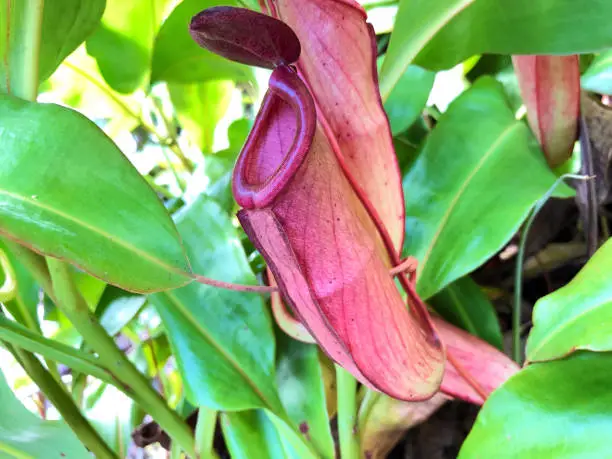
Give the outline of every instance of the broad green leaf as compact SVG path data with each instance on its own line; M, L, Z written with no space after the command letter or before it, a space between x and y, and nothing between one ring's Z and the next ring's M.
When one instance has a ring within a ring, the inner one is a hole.
M129 293L113 286L109 285L104 291L95 311L96 316L100 318L100 322L109 335L113 336L120 332L135 316L142 307L146 301L146 297Z
M151 76L152 82L161 81L184 83L198 83L208 80L249 80L252 76L252 72L249 67L230 61L201 48L190 36L188 29L191 18L202 10L211 7L221 5L236 6L236 0L183 0L173 11L163 24L155 41Z
M298 342L279 332L278 336L277 380L281 399L290 418L304 435L306 440L311 442L322 458L334 458L334 442L330 430L322 372L320 367L317 346Z
M105 0L55 0L44 3L39 58L39 76L41 81L46 80L66 57L84 41L89 34L93 32L99 22L105 7ZM24 62L32 45L30 38L25 36L21 32L28 29L23 26L28 19L27 8L33 7L26 1L0 0L0 54L3 58L0 63L0 92L10 92L26 78L22 73L25 67Z
M583 89L602 94L612 95L612 50L609 50L598 55L593 61L581 78L581 85Z
M225 114L229 106L234 86L232 81L211 81L197 84L185 84L171 83L167 85L179 122L186 131L191 141L200 148L203 153L212 153L215 129L219 121Z
M503 338L496 312L492 304L476 283L468 276L464 276L446 287L431 298L428 302L441 316L451 323L483 339L499 349L503 349Z
M490 396L480 412L473 428L460 451L459 459L486 458L556 459L603 458L610 456L610 433L612 429L612 415L609 408L612 403L612 393L609 382L612 354L600 354L584 352L563 360L530 365L512 377Z
M93 425L104 440L109 445L119 458L125 458L129 457L128 450L129 445L132 440L131 434L141 420L132 419L134 401L116 388L108 385L102 385L100 393L91 407L88 407L85 413L87 418Z
M434 83L435 73L416 66L409 66L403 74L384 105L390 123L392 134L396 135L408 129L412 124L421 114L426 105L429 95Z
M274 425L263 410L249 410L251 411L231 412L221 413L219 417L224 438L228 449L233 459L249 459L256 456L261 458L282 459L290 457L284 450L282 440Z
M31 459L47 458L52 459L68 458L73 459L87 459L91 456L75 435L63 421L44 421L28 411L14 395L0 371L0 404L3 414L0 418L0 456L4 458Z
M112 88L121 93L131 93L147 84L151 66L154 38L163 18L164 9L168 0L134 0L130 1L120 0L107 0L107 5L101 23L94 33L87 41L87 52L96 59L101 72L107 82Z
M508 105L501 85L488 76L478 81L451 104L434 129L404 179L406 206L406 236L405 254L414 256L420 261L417 288L422 297L428 298L455 280L472 271L504 245L517 230L535 202L548 191L557 178L548 168L529 128L522 121L517 121ZM563 193L570 193L569 188L564 186Z
M529 361L538 361L560 358L576 350L607 351L612 350L612 336L609 332L612 324L612 285L610 281L610 273L612 269L612 240L600 248L571 282L562 288L542 298L536 303L533 315L534 326L528 338L526 354Z
M0 160L4 166L0 170L0 232L43 254L64 259L82 268L97 277L131 291L150 292L184 285L190 281L189 267L177 231L162 204L143 179L112 142L98 127L81 115L69 109L55 105L30 103L8 96L0 96Z
M280 405L276 389L274 364L275 342L269 313L260 295L229 291L195 283L182 288L150 296L165 326L184 381L187 399L196 406L202 405L219 410L238 410L265 407L278 412ZM255 277L250 269L236 231L228 215L213 201L202 196L177 217L177 224L194 270L211 278L240 283L255 283Z
M449 0L432 2L427 0L402 0L398 12L381 76L381 91L385 100L409 64L414 63L435 70L446 69L476 54L488 53L503 54L575 54L602 50L612 46L612 35L607 18L612 14L612 3L600 0L583 0L578 8L575 0L515 0L502 3L497 0Z

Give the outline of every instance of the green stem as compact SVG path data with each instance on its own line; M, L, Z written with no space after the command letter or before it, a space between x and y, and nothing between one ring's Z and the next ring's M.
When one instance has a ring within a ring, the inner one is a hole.
M28 100L34 101L37 97L39 81L39 56L42 26L42 22L44 5L44 0L24 0L28 3L25 8L24 19L24 30L20 31L23 35L22 60L24 67L23 69L25 78L19 83L19 87L15 89L14 94Z
M359 439L357 429L357 405L356 400L357 382L351 374L338 365L336 365L337 399L337 406L338 410L337 419L341 458L344 459L358 459L360 455Z
M91 375L101 380L117 386L119 383L110 375L108 371L101 366L96 358L79 350L54 341L46 338L20 325L1 315L0 316L0 339L16 346L30 352L37 353L46 358L63 363L71 368L79 370Z
M0 267L4 275L4 280L0 287L0 302L7 302L11 300L16 296L17 292L17 285L16 276L12 266L7 257L4 251L0 249Z
M89 345L98 355L101 362L123 385L125 391L155 419L164 430L189 454L195 457L195 441L190 428L174 411L169 408L164 400L150 385L147 379L129 360L122 351L118 349L113 339L107 334L76 289L66 264L59 260L48 258L47 262L58 301L58 307L63 311L80 334L85 338Z
M216 454L213 449L213 443L217 417L217 411L208 408L200 405L195 431L196 447L196 456L202 459L215 458Z
M47 266L44 258L23 246L16 243L8 239L4 239L5 244L13 255L19 259L20 261L34 278L34 279L45 292L50 299L55 303L54 295L51 281Z
M33 381L56 408L64 420L74 432L82 443L93 453L96 458L105 459L118 459L115 454L104 441L79 410L72 399L66 391L42 365L35 356L28 352L8 345L8 348Z
M515 274L514 297L512 319L512 352L513 360L520 365L522 364L521 325L522 278L525 249L529 231L538 213L562 182L567 179L586 180L590 178L585 176L572 174L564 174L558 178L541 199L536 202L524 226L520 239L515 268Z

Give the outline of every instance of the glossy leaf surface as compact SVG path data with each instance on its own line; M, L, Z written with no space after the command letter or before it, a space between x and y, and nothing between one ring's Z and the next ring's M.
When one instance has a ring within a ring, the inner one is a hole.
M455 280L475 269L508 241L516 231L534 203L549 189L556 179L545 162L527 126L516 119L506 100L502 85L489 78L482 78L451 104L428 138L421 152L404 178L406 206L406 235L405 254L414 256L420 261L416 289L423 298L428 298ZM563 187L565 195L570 191L567 187Z
M175 227L162 204L144 180L108 137L93 123L74 111L54 105L29 103L9 96L0 96L0 159L4 165L0 172L0 232L43 254L64 259L79 266L95 276L128 290L146 292L184 285L190 281L189 267Z
M386 99L408 65L413 63L436 70L449 68L471 56L483 53L508 54L577 54L602 50L612 46L612 36L607 19L612 13L612 5L604 0L586 0L578 9L574 0L520 0L504 3L502 13L498 2L493 1L459 0L432 2L425 0L410 0L401 2L386 59L381 74L381 94ZM409 27L410 24L423 24L423 27Z
M279 333L278 338L277 376L280 397L290 418L303 434L306 441L311 442L322 458L334 458L334 443L327 414L325 390L321 368L319 363L318 350L317 346L296 341Z
M87 41L87 52L96 59L99 69L105 80L113 89L121 93L131 93L147 84L150 71L154 38L161 23L165 7L169 0L138 1L106 0L107 5L100 25Z
M284 449L281 439L275 427L263 410L249 410L251 411L232 412L220 413L220 423L225 441L232 458L243 459L250 459L255 452L262 457L277 459L282 459L290 457Z
M526 352L528 361L538 361L560 358L576 350L607 351L612 350L612 338L609 332L612 321L612 286L610 282L610 274L612 267L612 240L603 245L572 281L560 289L540 299L535 306L533 318L534 325L528 339Z
M384 108L389 119L392 134L396 135L408 129L411 125L421 114L426 105L429 95L434 83L435 73L414 65L408 67L401 77L391 94L384 104Z
M65 58L94 31L102 15L105 5L105 0L55 0L44 5L39 56L39 73L40 81L47 79ZM0 42L0 92L11 92L11 88L22 84L26 77L22 73L24 69L23 60L26 55L25 51L30 42L29 37L25 37L21 32L24 28L24 22L27 18L26 10L30 5L22 1L1 0L0 5L0 34L3 38Z
M280 403L276 390L274 362L275 344L269 311L258 294L234 292L194 283L182 288L150 296L164 323L185 384L186 395L191 403L216 409L235 410L262 407L278 410ZM177 218L179 230L194 269L203 274L230 282L254 283L255 278L249 266L235 230L228 215L212 200L203 197L184 210Z
M459 458L464 459L493 457L502 459L519 457L527 459L537 459L548 457L563 459L607 457L610 450L609 438L612 427L612 417L608 409L612 401L612 393L609 389L609 370L612 363L612 354L581 353L563 360L530 365L514 376L491 396L481 411L471 432L462 447Z
M208 80L226 79L241 80L247 80L251 78L251 69L243 65L232 62L201 48L190 36L188 26L191 18L205 8L229 3L219 0L183 0L172 12L162 26L156 38L153 55L151 82L162 81L184 83L196 83Z
M168 83L168 89L178 119L182 127L187 131L189 139L205 153L211 153L213 149L215 129L219 121L225 114L229 106L235 85L230 81L211 81L198 84L188 84Z
M87 450L79 441L76 436L63 421L43 421L27 410L15 396L0 371L0 401L4 415L0 417L0 455L7 458L34 459L43 457L57 459L68 457L76 459L86 459L90 456Z
M607 51L597 55L591 64L581 77L581 84L583 89L602 94L612 95L612 51Z
M492 304L480 288L468 275L457 280L429 299L428 304L445 319L451 323L486 341L499 349L503 349L502 334L496 311Z

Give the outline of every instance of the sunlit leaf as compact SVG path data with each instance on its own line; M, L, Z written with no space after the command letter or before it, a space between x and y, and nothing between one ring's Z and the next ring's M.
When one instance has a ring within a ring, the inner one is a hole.
M191 403L224 410L237 410L262 407L278 410L280 405L276 389L274 363L275 343L269 313L261 297L256 294L233 292L199 284L192 284L182 288L150 296L164 323L180 370L184 379L187 398ZM213 200L202 197L181 213L178 219L178 226L194 270L205 275L231 282L253 283L255 279L230 219Z
M612 393L609 389L609 370L612 363L612 354L596 354L587 352L559 361L530 365L514 376L490 396L480 413L472 430L460 451L459 459L484 458L493 457L501 459L510 458L540 459L544 458L567 459L608 457L610 449L610 432L612 428L612 418L608 408L612 402Z
M87 41L87 52L96 59L101 72L105 80L112 88L121 93L130 93L146 85L150 72L154 38L163 18L164 9L169 0L156 0L150 1L136 0L132 1L118 0L106 0L107 4L100 25Z
M0 96L0 158L4 166L0 172L0 232L42 253L70 261L103 280L133 291L155 291L187 284L190 270L177 231L162 204L143 179L116 147L94 124L74 111L54 105L29 103L9 96Z
M190 37L188 28L191 18L205 8L219 5L234 4L236 1L206 0L183 0L173 11L163 24L157 36L154 47L152 70L151 78L153 82L160 81L187 83L197 83L207 80L250 80L252 75L249 67L232 62L203 49Z
M4 415L0 417L0 456L8 458L30 459L47 458L63 458L86 459L91 456L86 449L63 421L43 421L27 410L15 396L7 384L5 379L0 371L0 402Z
M612 287L609 276L612 268L612 241L608 241L604 246L600 248L587 264L570 283L558 290L540 299L535 305L533 318L534 326L529 336L526 353L529 361L538 361L559 358L577 350L606 351L612 350L612 336L608 332L612 322Z
M433 2L426 0L402 0L400 6L381 76L381 92L386 99L408 65L413 63L436 70L449 68L473 55L484 53L509 54L576 54L602 50L612 46L612 37L607 19L612 13L612 4L599 0L584 0L577 9L575 0L516 0L504 3L502 9L497 1L455 0ZM411 27L417 23L420 27Z
M522 121L517 121L507 102L501 85L488 77L481 79L452 103L429 136L421 152L404 178L404 190L407 210L405 254L415 256L419 261L417 290L424 298L428 298L450 283L473 270L503 246L512 237L535 203L557 179L546 164L528 127ZM570 193L569 188L563 187L564 193Z

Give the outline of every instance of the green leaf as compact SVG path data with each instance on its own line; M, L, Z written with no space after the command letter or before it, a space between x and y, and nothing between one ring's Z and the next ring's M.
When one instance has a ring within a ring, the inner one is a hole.
M538 361L559 358L577 350L606 351L612 350L612 335L608 332L612 323L612 285L610 281L610 273L612 269L612 240L610 240L600 248L570 283L558 290L542 298L536 303L533 315L534 326L528 338L526 354L529 361Z
M277 380L281 399L291 420L299 427L300 431L305 433L306 440L311 442L322 458L335 458L334 442L332 437L327 413L325 392L322 373L319 361L317 346L299 342L288 337L282 333L278 333Z
M231 188L231 180L234 165L251 128L252 123L245 117L234 122L229 126L228 135L230 145L228 149L217 152L211 155L205 155L203 160L188 180L186 190L183 196L185 202L190 203L196 200L201 193L214 199L227 212L231 212L235 205L235 202Z
M414 256L420 261L417 288L423 298L428 298L455 280L472 271L498 250L511 238L528 214L532 206L555 183L556 177L547 166L534 138L526 124L516 120L506 101L502 86L489 76L481 79L452 103L429 136L422 150L405 177L404 182L406 205L406 239L405 254ZM564 194L571 190L564 185Z
M451 0L433 2L426 0L402 0L397 14L395 28L390 41L381 76L381 91L385 100L406 68L413 63L435 70L446 69L474 55L483 53L506 54L575 54L602 50L612 46L612 35L607 18L612 14L612 3L600 0L584 0L578 8L575 0L517 0L506 2L501 6L497 1Z
M0 314L0 339L15 345L28 351L39 354L51 360L60 362L76 370L89 374L107 382L114 383L114 381L108 373L100 364L94 356L74 348L44 337L40 334L32 331Z
M189 267L177 231L162 204L137 171L98 127L77 112L56 105L30 103L8 96L0 96L0 162L4 165L0 170L0 232L46 255L66 259L105 281L131 291L150 292L184 285L190 281Z
M46 458L53 459L67 458L74 459L86 459L91 457L87 451L74 434L63 421L43 421L27 410L14 395L0 371L0 405L5 415L0 416L0 454L3 458L30 459Z
M77 48L96 27L103 13L105 5L105 0L54 0L44 4L39 57L39 73L40 81L46 80L66 57ZM27 1L0 0L0 53L3 57L0 62L0 92L10 92L17 85L21 84L25 77L22 73L24 68L23 61L26 57L30 45L30 37L21 36L21 31L26 29L23 25L28 16L27 9L31 7Z
M109 335L113 336L120 332L135 316L142 307L146 301L146 297L129 293L113 286L108 285L104 291L95 311L96 316L100 318L100 323Z
M13 299L4 303L4 305L16 321L33 331L40 331L40 325L38 319L37 311L39 299L39 287L30 273L23 264L22 265L5 244L0 238L0 251L5 253L13 270L16 277L17 287L17 294Z
M410 127L421 114L426 105L430 93L434 83L435 73L416 66L409 66L403 74L397 84L384 104L384 108L388 116L393 136L397 135Z
M249 411L221 413L219 417L226 444L233 459L251 459L256 451L257 457L275 459L280 459L289 457L284 450L282 441L274 425L263 410L253 410Z
M236 5L236 1L208 0L183 0L173 11L163 24L155 41L151 78L153 82L160 81L187 83L198 83L209 80L248 80L252 78L252 70L247 66L230 61L214 54L202 48L191 38L188 29L191 18L205 8L221 5Z
M451 323L483 339L499 349L503 349L503 338L496 312L492 304L476 283L467 275L449 285L430 299L428 303L444 318Z
M96 59L100 70L105 80L112 88L121 93L131 93L147 84L151 66L154 38L162 20L164 9L168 0L154 0L150 1L138 0L133 1L117 0L107 0L107 4L101 23L92 36L87 39L87 52Z
M530 365L512 377L488 398L460 452L459 459L483 458L559 459L598 458L610 457L610 433L612 429L612 418L609 407L612 403L612 393L609 389L609 378L612 361L612 354L597 354L584 352L564 360Z
M219 121L226 113L230 103L234 85L232 81L213 81L197 84L185 84L171 83L167 85L179 122L186 131L191 141L200 148L203 153L210 153L213 149L215 129Z
M581 78L581 85L583 89L602 94L612 95L612 50L609 50L598 55L593 61Z
M102 385L100 394L95 400L92 406L86 410L87 419L91 422L103 439L117 454L118 458L125 458L129 457L128 448L132 439L131 435L135 427L140 423L141 419L137 420L132 418L134 405L134 401L116 388L108 385Z
M236 292L194 283L182 288L150 296L165 326L184 381L187 399L195 406L203 405L218 410L238 410L265 407L277 412L281 409L276 389L274 364L275 342L269 313L261 297L257 294ZM202 196L177 217L177 224L194 269L204 275L225 281L252 284L255 280L239 241L238 234L230 219L215 202Z

